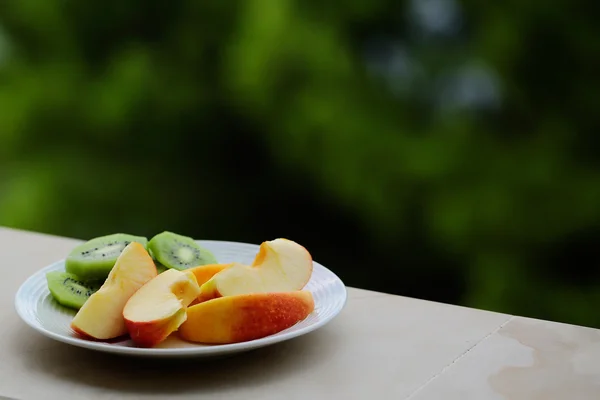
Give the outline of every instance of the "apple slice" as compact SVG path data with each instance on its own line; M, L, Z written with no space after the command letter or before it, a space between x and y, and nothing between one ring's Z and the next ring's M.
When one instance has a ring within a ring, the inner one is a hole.
M201 293L197 301L204 301L219 297L251 293L282 292L288 292L302 289L308 282L311 276L313 268L312 258L309 252L302 246L293 241L285 239L275 239L275 240L263 242L255 259L251 266L236 263L216 274L209 280L201 286Z
M188 271L192 272L195 276L199 286L201 286L209 280L216 274L233 265L233 262L228 264L211 264L203 265L188 269ZM190 303L190 306L199 303L201 299L197 298Z
M169 269L148 282L131 297L125 306L123 312L123 317L131 338L136 344L142 347L152 347L160 343L179 327L186 319L186 307L199 295L200 288L192 271L181 271L174 269Z
M262 338L279 332L290 327L303 320L314 310L314 300L311 292L304 290L300 291L273 293L255 293L223 297L203 302L187 308L187 319L180 327L178 332L180 337L188 341L209 344L225 344L241 342Z
M122 314L125 305L131 296L148 281L157 276L157 269L152 259L142 244L132 241L120 254L103 285L88 299L77 313L71 323L71 328L81 335L100 340L114 339L127 333L127 329Z
M202 265L186 270L191 272L195 275L198 285L202 285L212 278L216 274L228 268L234 264L230 263L228 264L212 264Z

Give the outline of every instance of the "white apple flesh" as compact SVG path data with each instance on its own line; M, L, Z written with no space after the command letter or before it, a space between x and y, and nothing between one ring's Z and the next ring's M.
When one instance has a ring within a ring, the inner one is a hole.
M187 306L201 293L193 271L180 271L170 268L150 281L141 288L129 299L123 311L123 317L132 340L138 345L144 347L152 347L160 343L179 327L186 319Z
M71 328L81 335L100 340L113 339L125 335L127 331L122 313L126 303L133 294L147 282L157 276L157 269L152 259L144 247L136 242L132 242L124 248L101 288L88 299L77 313L71 323Z
M304 247L290 240L284 239L275 239L275 240L263 242L255 259L251 266L235 263L231 266L216 274L209 280L201 286L201 291L198 301L204 301L217 297L256 293L279 292L288 292L302 289L308 282L312 274L313 264L311 255Z

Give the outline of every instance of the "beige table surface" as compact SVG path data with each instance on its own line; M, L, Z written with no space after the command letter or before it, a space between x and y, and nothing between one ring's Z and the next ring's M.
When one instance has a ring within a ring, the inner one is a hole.
M600 399L600 330L524 318L350 288L347 305L340 315L320 330L284 343L220 360L158 361L112 356L59 343L38 334L23 323L14 312L14 296L21 283L31 274L52 262L61 259L79 241L22 231L0 228L0 397L31 400L72 399L262 399L321 399L502 400L561 400Z

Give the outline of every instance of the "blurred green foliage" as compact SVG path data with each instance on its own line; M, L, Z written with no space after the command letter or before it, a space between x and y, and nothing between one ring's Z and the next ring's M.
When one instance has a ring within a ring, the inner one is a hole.
M596 308L600 295L596 250L600 223L599 121L598 108L600 44L595 12L576 1L485 2L440 0L414 1L365 0L318 2L311 0L252 0L215 2L110 0L103 2L7 0L0 4L0 224L82 238L119 231L151 235L166 228L202 238L257 241L287 235L309 244L321 260L352 285L460 303L477 307L600 327Z

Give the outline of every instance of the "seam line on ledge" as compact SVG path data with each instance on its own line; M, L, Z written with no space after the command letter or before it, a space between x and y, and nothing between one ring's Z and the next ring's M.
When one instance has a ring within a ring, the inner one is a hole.
M447 365L443 367L440 371L435 374L429 379L406 397L405 396L405 400L409 400L413 398L422 390L428 386L432 382L440 376L442 375L455 364L464 357L476 347L485 341L491 336L495 334L513 319L516 316L512 315L514 316L509 316L506 320L495 329L482 338L466 350Z

